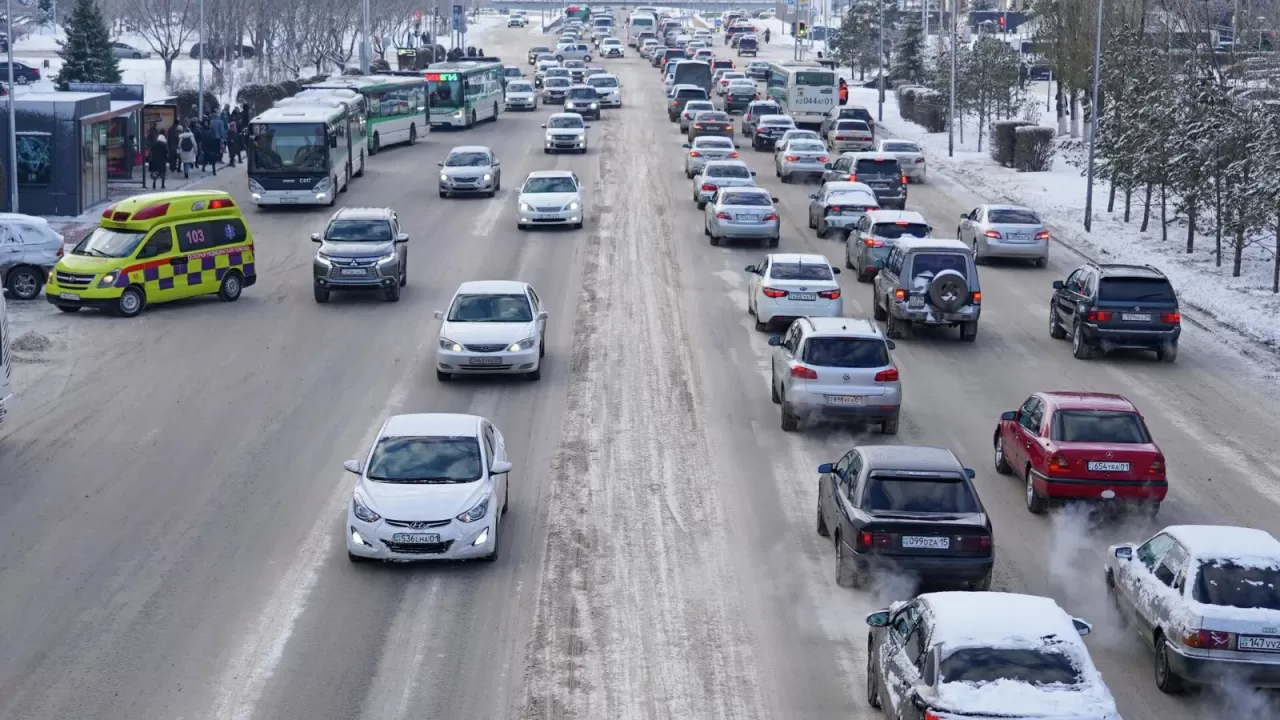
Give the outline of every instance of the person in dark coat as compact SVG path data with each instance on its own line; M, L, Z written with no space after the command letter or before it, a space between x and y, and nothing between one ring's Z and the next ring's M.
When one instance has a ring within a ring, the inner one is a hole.
M231 115L227 126L226 142L229 167L235 167L240 155L240 135L238 125L234 115Z
M149 147L149 169L152 182L152 189L156 189L156 183L159 179L160 189L165 188L165 180L170 160L167 139L165 135L156 133L154 138Z
M221 159L222 149L222 143L211 127L206 123L201 136L201 146L203 151L203 155L201 161L201 168L203 171L207 167L211 169L214 176L216 176L217 164Z
M167 145L169 149L170 166L170 170L176 173L181 169L181 161L180 156L177 150L180 131L180 125L176 122L167 129Z

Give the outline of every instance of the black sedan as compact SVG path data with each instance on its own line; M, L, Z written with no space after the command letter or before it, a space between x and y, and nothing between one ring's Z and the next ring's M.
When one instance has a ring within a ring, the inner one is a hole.
M781 115L761 117L752 135L752 146L754 150L773 150L776 142L786 131L795 129L794 121L789 117Z
M950 449L878 445L855 447L836 463L820 465L817 523L818 535L834 538L837 584L844 587L863 587L871 575L880 569L911 575L921 580L961 582L976 590L989 590L994 559L991 523L971 481L975 471L965 468Z
M13 75L12 82L21 85L37 82L41 79L41 74L39 69L15 60L13 63ZM8 80L8 75L7 62L0 65L0 76Z

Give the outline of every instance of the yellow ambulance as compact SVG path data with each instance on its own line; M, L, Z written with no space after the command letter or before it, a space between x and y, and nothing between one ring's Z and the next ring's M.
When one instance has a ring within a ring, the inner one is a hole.
M148 304L216 293L223 301L236 301L244 288L256 283L253 239L238 206L226 191L203 191L180 191L140 194L112 205L105 210L97 227L58 261L45 286L47 300L64 312L75 312L83 308L106 310L123 317L137 316Z

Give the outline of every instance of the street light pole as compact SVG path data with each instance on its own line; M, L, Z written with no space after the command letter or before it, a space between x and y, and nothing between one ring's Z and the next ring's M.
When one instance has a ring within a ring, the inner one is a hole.
M956 107L957 46L958 42L958 30L957 26L958 6L958 0L951 0L950 56L950 81L948 127L948 157L954 157L954 151Z
M361 72L366 75L370 73L371 55L370 24L370 9L369 0L363 0L362 5L362 38L360 54L360 62Z
M14 39L12 17L12 0L6 0L7 42L7 58L9 79L8 96L8 147L9 161L8 166L10 202L10 212L19 213L18 177L17 172L16 141L16 97L15 93L13 47Z
M1099 92L1101 68L1101 51L1103 20L1103 0L1097 0L1097 17L1090 110L1090 130L1088 164L1084 226L1087 232L1091 232L1095 168L1095 157L1099 119Z
M878 81L878 108L877 121L883 123L883 109L885 97L885 70L884 33L884 8L885 0L877 0L879 7L879 37L878 42L879 46L878 50L879 54L878 61L879 76Z
M204 55L209 52L209 47L205 30L204 0L199 0L199 23L200 49L198 65L198 108L197 119L203 119L204 115L204 79L203 75L204 59Z

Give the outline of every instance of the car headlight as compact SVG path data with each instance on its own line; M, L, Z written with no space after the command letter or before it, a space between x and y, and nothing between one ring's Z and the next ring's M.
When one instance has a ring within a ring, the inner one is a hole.
M462 118L463 116L463 112L461 109L457 110L453 113L453 117L458 118Z
M329 256L319 251L316 255L315 259L319 262L324 265L331 265Z
M266 191L263 186L255 180L250 179L248 183L249 188L252 193L262 193Z
M491 493L486 493L470 509L455 517L461 522L468 523L478 521L484 518L487 512L489 502L491 497Z
M353 497L352 503L353 513L359 520L368 523L377 523L381 518L381 516L366 506L358 495Z
M506 352L518 352L530 350L536 345L537 339L533 337L530 337L512 344L507 348Z
M528 204L524 202L519 202L519 210L523 212L532 212L532 207Z
M119 274L119 271L112 271L105 274L99 281L97 285L98 288L108 288L113 286Z
M580 208L580 204L576 201L569 203L567 210L577 210Z
M322 193L326 192L330 189L331 183L330 178L324 178L313 186L312 191L318 193Z
M441 337L439 340L439 347L441 349L453 352L462 352L464 348L459 344L449 339Z
M487 182L491 180L492 179L492 175L487 173L483 175L483 181Z
M589 105L590 109L598 109L598 103L594 102L593 102Z
M377 259L377 263L381 264L396 261L398 258L397 253L393 250L387 254Z
M448 175L441 173L440 178L441 182L447 182L449 179Z

